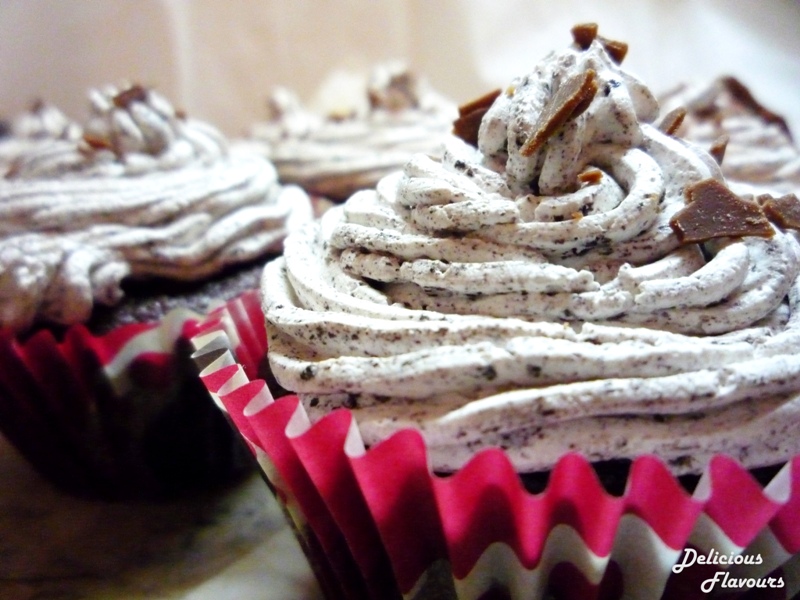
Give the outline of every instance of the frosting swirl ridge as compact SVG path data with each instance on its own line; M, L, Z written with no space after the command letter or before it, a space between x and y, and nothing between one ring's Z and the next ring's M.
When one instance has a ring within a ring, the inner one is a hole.
M310 219L311 213L307 196L297 188L279 186L273 165L255 154L230 150L222 136L213 127L184 117L154 91L136 86L124 88L91 92L92 116L79 139L53 140L22 155L0 184L0 326L22 331L39 320L68 324L86 321L95 303L114 304L122 297L121 282L124 278L166 277L181 280L197 280L222 270L225 266L249 260L279 248L287 231Z

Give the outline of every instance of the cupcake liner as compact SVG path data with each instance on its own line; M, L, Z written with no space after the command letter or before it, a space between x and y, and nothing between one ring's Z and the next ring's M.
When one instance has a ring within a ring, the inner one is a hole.
M252 460L220 415L208 401L208 393L197 377L197 370L189 356L189 339L195 332L198 316L188 311L172 311L159 323L124 325L103 336L94 336L82 324L68 328L61 340L48 330L42 330L23 340L8 332L0 332L0 430L41 474L61 488L74 494L114 499L159 498L214 486L236 479L251 469Z
M262 364L267 339L252 343L250 333L263 328L255 297L251 296L224 307L198 327L201 334L193 339L204 385L219 402L258 459L267 480L285 508L313 565L321 565L331 582L322 583L329 598L555 598L559 599L750 598L792 598L800 589L800 456L787 463L764 489L735 459L720 455L712 459L691 496L656 456L641 456L633 462L623 495L611 496L602 487L590 463L578 454L567 454L558 461L543 492L534 495L525 490L508 457L499 449L483 450L457 472L447 477L431 474L424 439L414 430L401 431L367 451L351 412L340 408L312 424L296 395L273 399L261 373L253 378L253 365ZM315 553L309 540L318 542ZM756 588L759 582L773 587Z

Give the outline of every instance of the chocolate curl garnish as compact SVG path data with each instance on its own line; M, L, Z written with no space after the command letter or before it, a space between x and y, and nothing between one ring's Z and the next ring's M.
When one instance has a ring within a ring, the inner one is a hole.
M608 39L597 35L598 31L598 27L596 23L585 23L574 26L571 31L574 42L583 50L587 50L596 38L615 63L621 64L627 54L629 44L622 42Z
M783 229L787 229L800 230L800 199L794 194L789 194L776 198L768 195L758 197L765 214L770 220Z
M128 108L133 102L142 102L146 101L148 94L147 89L140 85L134 85L116 94L112 99L114 106L118 108Z
M596 74L594 70L589 69L584 72L569 78L561 85L552 102L541 113L534 126L533 133L520 150L520 154L527 157L532 155L569 120L577 117L587 109L597 92L598 88Z
M671 218L669 223L681 243L697 243L723 237L741 237L745 236L772 237L774 232L761 207L756 203L743 200L717 179L706 179L688 187L685 193L688 204Z
M482 119L497 97L501 94L501 90L497 89L465 104L459 107L459 117L453 122L453 134L473 146L477 147L478 141L478 133Z
M681 125L682 124L687 113L686 109L682 107L674 109L665 115L658 127L658 129L667 135L674 135Z
M730 139L729 135L720 135L711 145L709 149L709 153L715 160L717 164L721 164L724 158L725 152Z

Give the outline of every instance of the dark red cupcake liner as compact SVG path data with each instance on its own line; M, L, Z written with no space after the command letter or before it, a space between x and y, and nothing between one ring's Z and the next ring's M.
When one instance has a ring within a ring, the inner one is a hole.
M211 404L191 358L189 339L195 332L198 316L187 311L174 311L158 323L124 325L103 336L92 335L83 325L70 326L61 338L44 329L24 340L8 332L0 332L0 430L35 468L58 487L75 494L113 499L160 498L214 487L236 479L251 469L252 460L219 412Z

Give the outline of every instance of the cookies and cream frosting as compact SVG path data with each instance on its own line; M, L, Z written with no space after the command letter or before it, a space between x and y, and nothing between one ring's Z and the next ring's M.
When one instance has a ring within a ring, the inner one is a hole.
M357 190L372 187L383 176L399 168L415 153L424 153L436 157L440 156L442 139L450 132L456 110L455 105L427 87L425 83L403 65L392 63L375 67L360 99L347 107L334 107L329 114L321 114L303 107L297 97L286 88L277 89L269 99L270 119L254 126L248 138L259 145L276 167L282 181L298 184L311 193L342 201Z
M54 105L41 101L36 101L29 110L22 113L10 122L8 135L0 140L0 177L11 166L15 159L33 150L39 146L48 144L52 140L78 140L81 134L81 129L80 125L68 117Z
M279 186L273 165L258 155L232 151L216 129L183 116L156 92L135 85L124 89L109 88L90 92L91 115L80 137L53 138L18 157L0 184L0 326L20 331L39 321L71 324L87 320L95 303L114 305L122 296L120 284L124 278L164 277L181 280L197 280L279 248L287 231L310 219L308 196L298 188Z
M772 227L766 237L720 237L704 243L681 244L669 222L686 206L685 191L700 182L724 179L711 155L653 125L660 107L646 86L621 68L600 37L553 54L500 93L482 117L476 147L453 137L439 162L419 154L372 190L360 192L287 239L284 257L266 266L262 289L273 372L283 386L299 393L313 420L340 406L352 409L365 442L373 445L405 426L422 431L434 469L448 471L460 467L481 447L504 447L520 472L549 469L564 452L578 450L594 461L657 453L678 473L700 471L713 453L729 453L750 467L780 462L797 452L800 411L800 249L795 233Z
M705 148L709 148L722 138L726 143L721 163L721 169L731 189L740 194L758 195L763 194L779 195L792 193L800 195L800 151L794 141L785 120L759 103L745 85L733 77L721 77L703 85L683 84L661 96L661 103L665 112L677 107L684 107L687 112L677 134Z

